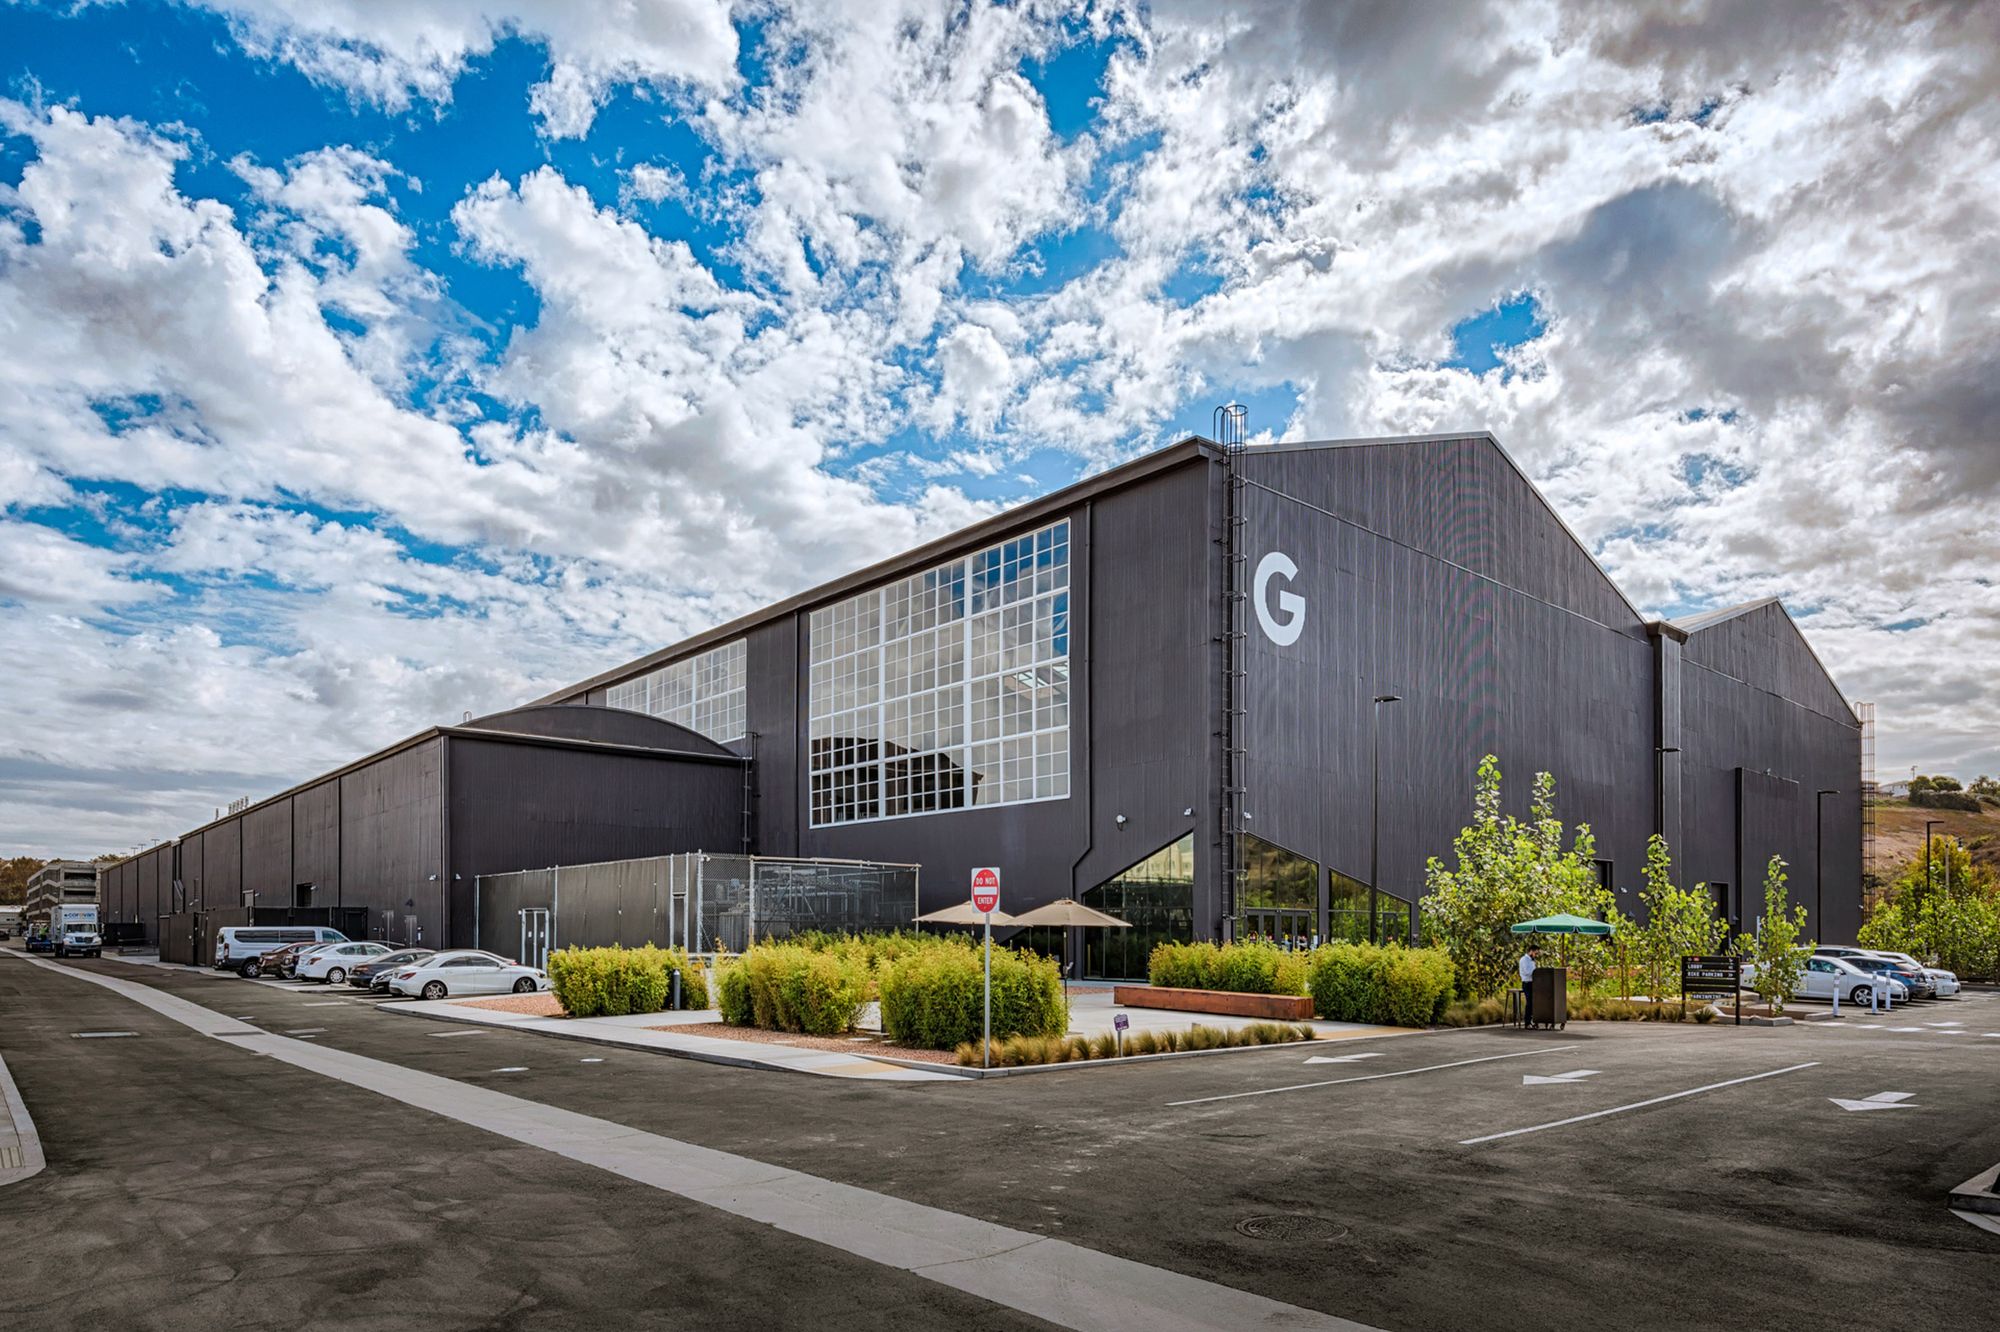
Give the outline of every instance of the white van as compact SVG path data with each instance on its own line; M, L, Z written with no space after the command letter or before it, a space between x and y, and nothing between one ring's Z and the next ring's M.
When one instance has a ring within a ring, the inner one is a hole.
M342 932L326 927L295 926L244 927L222 927L216 932L213 966L218 969L235 969L244 977L255 977L261 973L261 960L266 954L292 944L303 943L347 943L347 937Z

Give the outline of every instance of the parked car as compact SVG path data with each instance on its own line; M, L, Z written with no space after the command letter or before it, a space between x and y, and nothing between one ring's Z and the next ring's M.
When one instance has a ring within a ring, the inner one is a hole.
M1801 997L1831 1000L1836 992L1849 1003L1866 1006L1870 1001L1874 973L1843 958L1823 956L1808 957L1799 993ZM1892 1002L1905 1002L1909 996L1909 990L1902 982L1892 976L1889 981L1889 997Z
M332 945L316 941L305 941L292 943L264 954L259 967L264 974L278 978L290 978L294 973L298 958L305 952Z
M364 961L349 969L348 984L357 989L387 992L389 983L395 971L432 956L435 950L406 948Z
M442 999L450 996L511 993L530 993L548 988L548 976L540 969L518 965L510 960L478 950L456 950L440 953L394 972L388 988L396 996Z
M1909 954L1890 950L1874 950L1878 956L1921 970L1931 981L1935 987L1936 997L1941 998L1955 997L1960 993L1961 985L1955 973L1946 969L1928 966L1919 962Z
M371 941L339 943L313 949L298 955L294 965L294 973L299 980L322 982L335 985L344 983L351 968L355 965L379 958L393 951L389 945Z
M53 953L55 949L55 941L45 928L38 931L32 931L26 936L25 947L28 952L46 952Z
M290 944L346 943L346 936L339 931L326 927L304 926L227 926L218 929L215 936L213 965L218 969L234 969L247 978L255 978L263 973L265 956Z
M1845 945L1822 945L1815 949L1815 955L1837 957L1862 966L1871 971L1881 971L1885 965L1909 988L1912 999L1928 999L1936 997L1937 991L1935 983L1926 973L1926 969L1912 961L1895 960L1878 951Z

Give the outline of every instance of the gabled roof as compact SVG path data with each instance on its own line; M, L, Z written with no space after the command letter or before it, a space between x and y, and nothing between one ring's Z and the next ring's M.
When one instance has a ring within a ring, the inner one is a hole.
M1772 596L1753 600L1688 616L1680 617L1668 622L1689 633L1694 633L1769 605L1783 605L1778 597Z

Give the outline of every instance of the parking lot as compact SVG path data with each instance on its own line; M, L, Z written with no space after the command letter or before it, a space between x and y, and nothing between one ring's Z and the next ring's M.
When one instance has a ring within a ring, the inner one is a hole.
M48 1218L18 1251L20 1271L44 1278L85 1256L107 1272L83 1306L37 1306L47 1325L195 1326L271 1301L271 1326L292 1326L321 1300L353 1319L413 1301L427 1326L553 1326L612 1315L645 1324L813 1321L835 1326L1029 1325L1035 1318L841 1248L649 1186L313 1069L315 1048L577 1115L1001 1227L1377 1327L1822 1327L1897 1291L1920 1291L1925 1325L1985 1326L2000 1282L2000 1239L1951 1216L1945 1192L2000 1157L1992 1097L2000 1076L2000 997L1978 992L1873 1018L1772 1029L1573 1023L1566 1032L1454 1031L967 1083L882 1086L732 1069L521 1034L416 1021L336 990L102 961L68 964L179 997L257 1034L214 1040L95 985L0 960L0 1050L41 1126L50 1170L0 1195L0 1207ZM77 1040L95 1029L133 1031L126 1039Z

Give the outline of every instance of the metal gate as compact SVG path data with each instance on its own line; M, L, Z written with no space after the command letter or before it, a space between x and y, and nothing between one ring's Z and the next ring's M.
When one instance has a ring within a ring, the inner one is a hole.
M523 908L518 913L520 920L518 961L524 965L546 970L550 945L551 912L546 908Z

